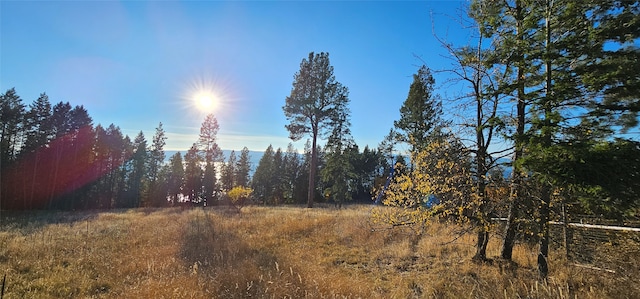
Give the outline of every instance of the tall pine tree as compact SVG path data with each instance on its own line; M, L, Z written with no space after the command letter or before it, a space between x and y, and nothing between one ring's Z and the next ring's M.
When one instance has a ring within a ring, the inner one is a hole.
M286 127L290 134L290 138L295 141L299 140L305 135L311 135L311 158L309 170L307 202L307 207L313 207L318 156L317 149L318 138L324 133L331 132L337 114L341 113L340 109L347 107L348 100L348 89L337 82L333 73L333 66L330 65L328 53L322 52L318 54L311 52L308 59L303 59L300 65L300 70L295 74L291 94L285 99L284 113L289 123Z
M165 156L164 147L166 144L166 137L162 122L160 122L153 137L151 146L149 150L148 169L148 177L149 183L148 198L152 206L164 206L166 203L166 197L162 194L160 185L158 181L160 169L164 162Z

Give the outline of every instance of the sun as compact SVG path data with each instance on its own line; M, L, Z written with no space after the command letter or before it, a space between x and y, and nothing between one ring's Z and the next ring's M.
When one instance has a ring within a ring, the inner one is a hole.
M212 92L208 91L198 91L193 97L193 101L194 101L196 106L200 111L207 112L211 112L211 111L215 110L217 103L216 98Z
M216 114L227 113L230 106L230 102L237 97L230 91L235 90L230 82L223 77L215 76L207 73L203 73L186 79L183 83L182 92L179 98L184 108L195 117L199 117L214 113Z

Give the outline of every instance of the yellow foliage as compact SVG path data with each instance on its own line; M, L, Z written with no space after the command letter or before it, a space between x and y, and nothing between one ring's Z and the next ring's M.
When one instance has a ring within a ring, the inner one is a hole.
M253 191L253 189L246 187L241 186L237 186L233 188L227 194L230 199L232 203L236 204L240 203L244 201L250 197Z
M391 183L386 193L383 201L385 205L404 208L390 211L387 215L379 215L387 222L391 224L406 223L426 223L426 219L436 216L452 219L462 222L466 222L468 218L474 215L480 203L475 194L476 188L469 165L469 159L449 142L444 140L432 143L423 150L412 155L411 160L413 166L411 171L402 169L402 165L396 165L398 174ZM433 206L427 207L427 202L430 196L435 196L439 202Z

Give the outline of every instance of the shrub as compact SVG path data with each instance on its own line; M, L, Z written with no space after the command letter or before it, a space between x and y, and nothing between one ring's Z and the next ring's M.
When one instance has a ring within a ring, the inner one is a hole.
M241 186L236 186L229 191L227 195L229 198L232 204L239 210L245 205L247 201L253 193L253 189L247 187Z

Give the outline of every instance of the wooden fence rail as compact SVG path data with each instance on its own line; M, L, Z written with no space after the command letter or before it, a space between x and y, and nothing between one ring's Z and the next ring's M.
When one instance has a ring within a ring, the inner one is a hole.
M573 222L569 223L558 221L549 221L550 227L551 246L558 248L564 247L567 259L578 266L615 273L632 273L636 276L640 263L636 257L640 256L640 227L634 227ZM506 222L507 218L491 218L497 222Z

